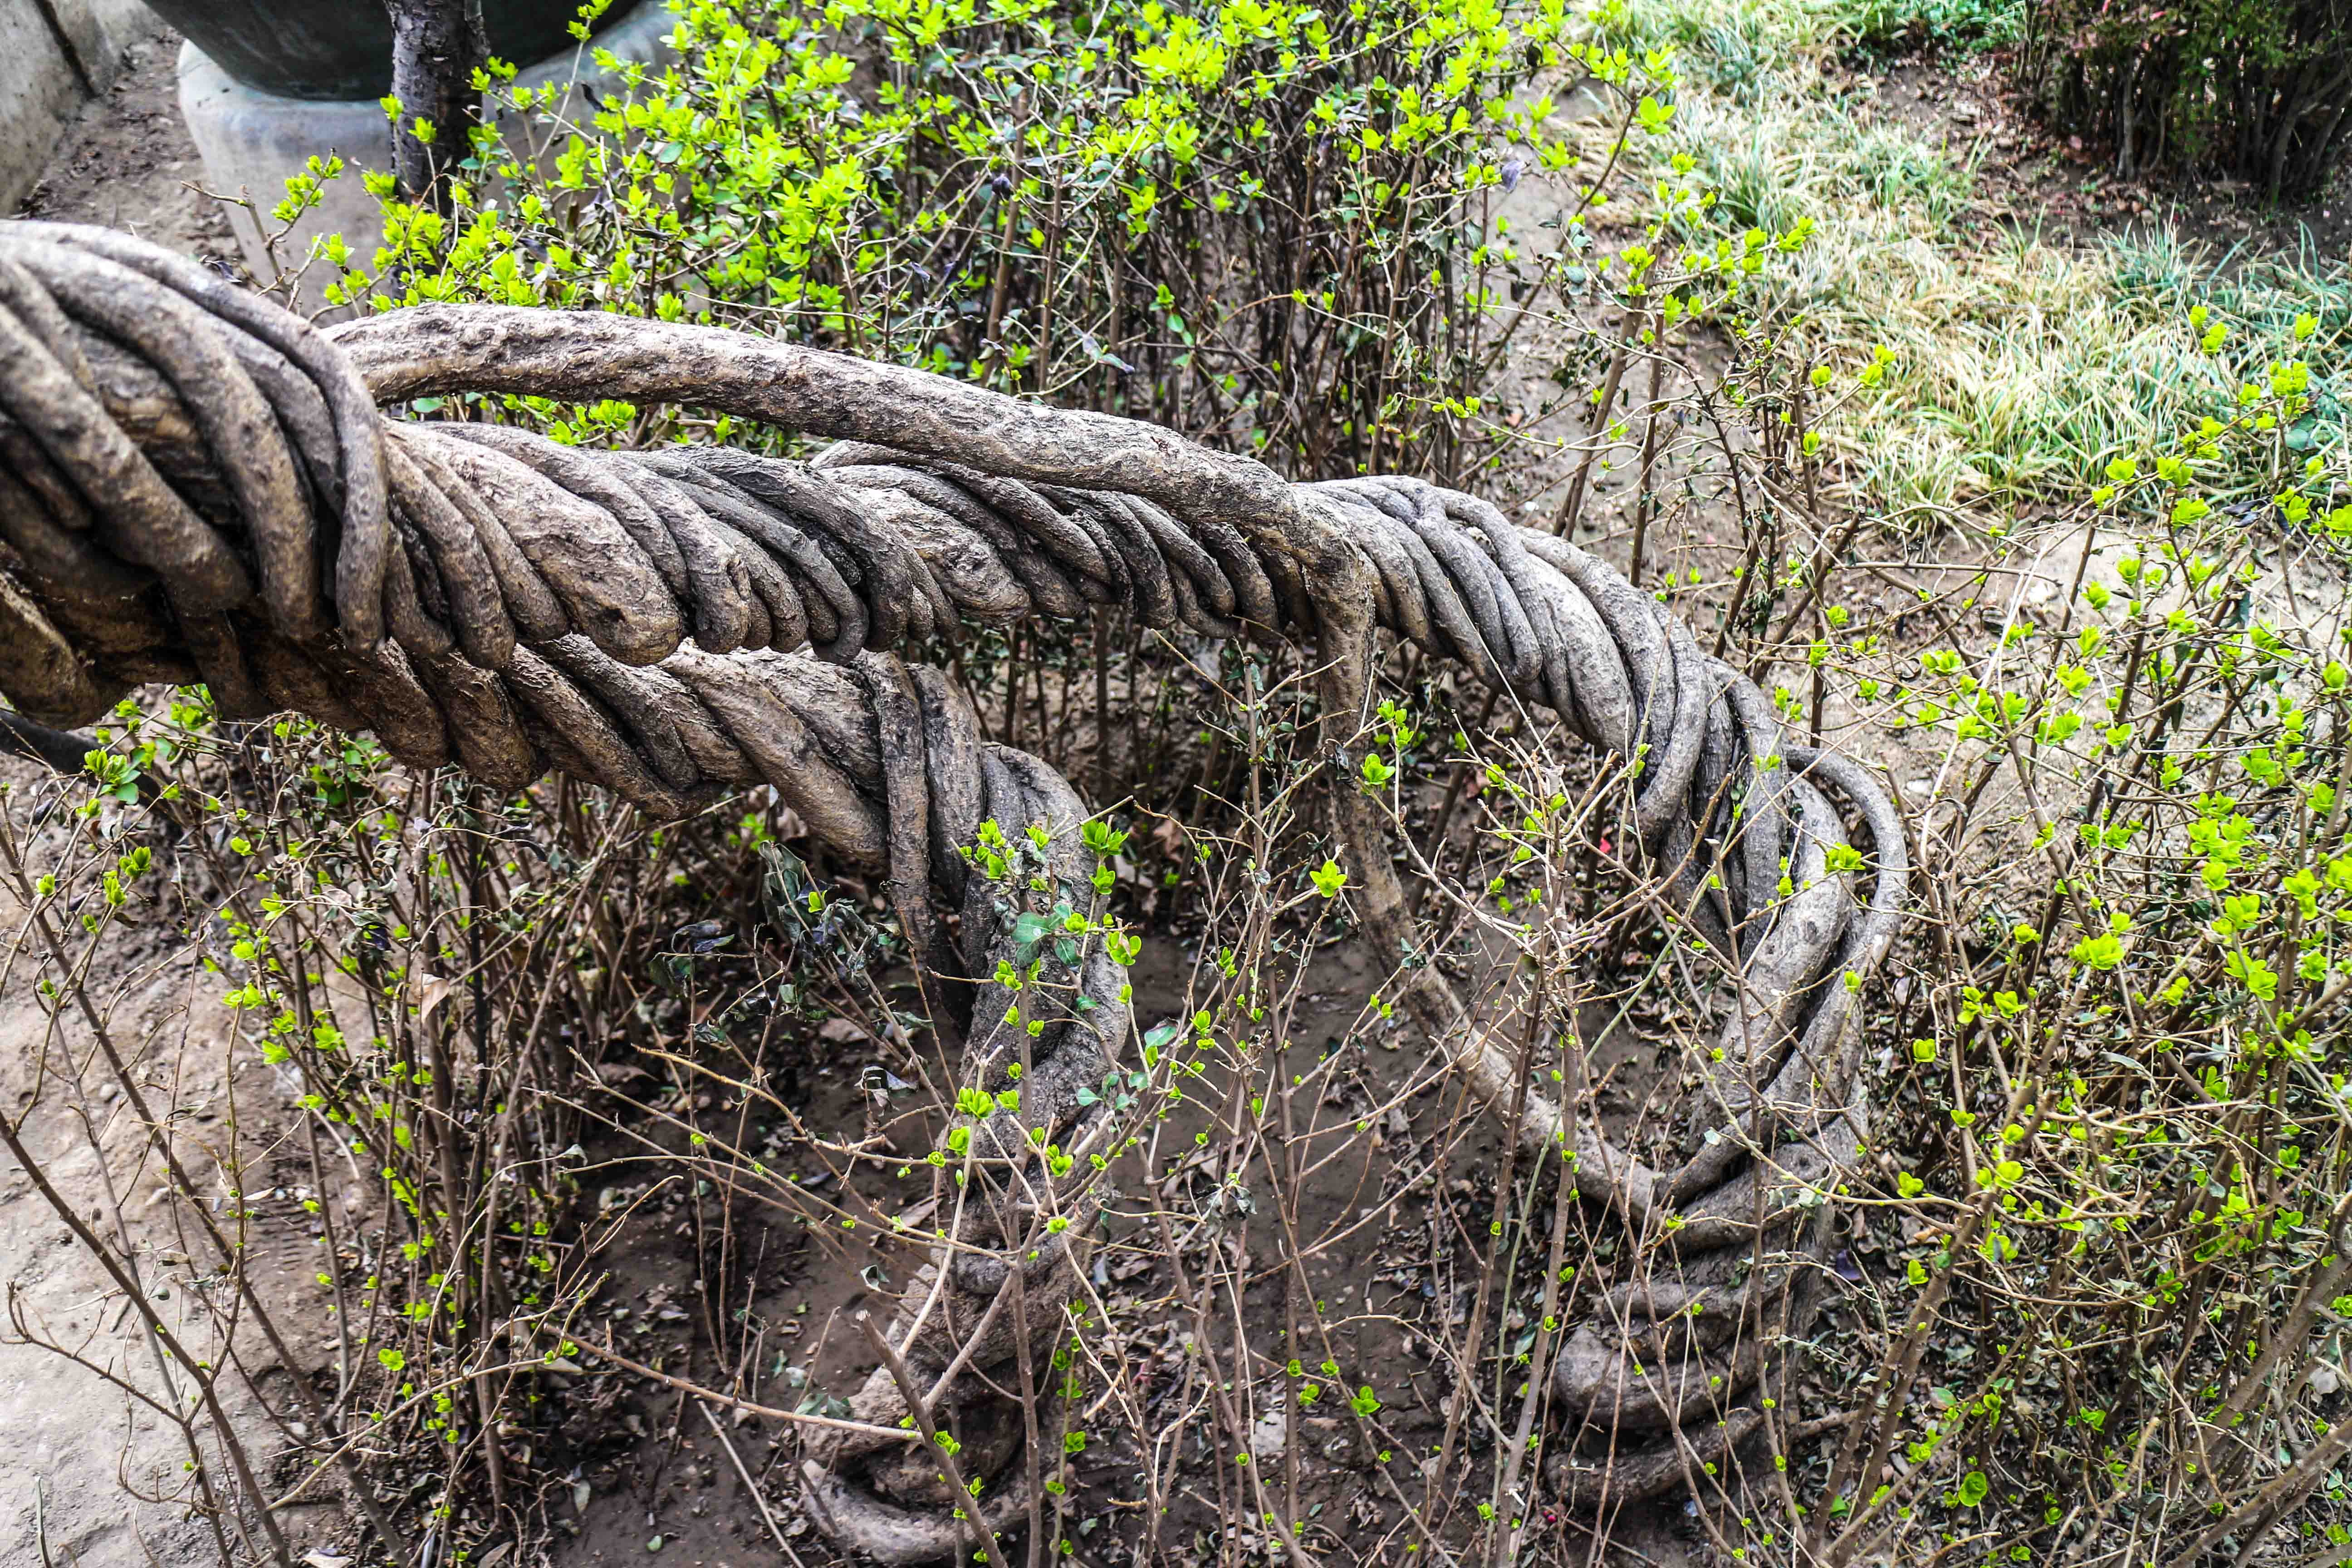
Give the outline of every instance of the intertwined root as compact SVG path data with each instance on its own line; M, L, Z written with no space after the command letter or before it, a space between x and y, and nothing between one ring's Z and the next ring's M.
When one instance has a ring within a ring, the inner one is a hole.
M962 1083L1000 1091L1028 1041L1019 1106L966 1119L973 1173L949 1236L887 1333L926 1403L958 1411L992 1529L1021 1510L1024 1430L988 1386L1055 1340L1102 1178L1085 1159L1054 1170L1040 1151L1105 1152L1108 1118L1078 1093L1119 1060L1129 1026L1116 965L1093 944L1031 994L1089 997L1015 1038L992 975L1014 954L1024 892L969 873L961 852L983 822L1045 825L1037 900L1087 906L1077 795L1038 759L983 742L967 700L942 673L897 658L908 638L953 639L961 623L1074 618L1100 605L1211 637L1317 638L1328 756L1357 741L1383 626L1636 766L1635 826L1662 895L1737 976L1737 1004L1687 1116L1686 1160L1654 1169L1612 1144L1580 1105L1517 1096L1514 1068L1432 968L1416 968L1403 994L1426 1034L1546 1156L1572 1155L1577 1191L1625 1220L1642 1284L1609 1293L1563 1345L1554 1384L1578 1437L1554 1484L1584 1503L1681 1484L1747 1433L1764 1350L1804 1320L1820 1194L1852 1160L1864 1123L1856 1068L1859 994L1892 939L1906 875L1900 826L1869 774L1843 758L1785 742L1765 696L1602 562L1462 493L1397 477L1303 486L1140 423L1023 403L940 378L717 330L546 310L437 306L385 313L326 335L184 258L101 229L8 223L0 240L0 683L17 708L53 723L86 722L138 681L204 682L226 717L293 710L377 736L396 758L517 788L555 766L670 817L742 784L769 783L835 852L886 877L945 1027L983 1020L963 1044ZM486 425L389 421L374 405L465 390L697 405L840 439L813 465L708 448L598 453ZM929 1450L867 1437L814 1452L812 1496L843 1538L894 1563L950 1555L962 1537ZM1379 811L1342 780L1332 803L1368 934L1391 958L1414 949ZM861 1421L890 1427L909 1410L898 1372L883 1368L852 1401ZM1847 824L1863 827L1876 871L1858 900ZM963 952L950 952L936 907L960 908Z

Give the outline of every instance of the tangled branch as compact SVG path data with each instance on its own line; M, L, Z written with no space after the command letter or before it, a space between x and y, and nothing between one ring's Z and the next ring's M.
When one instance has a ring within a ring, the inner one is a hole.
M890 1352L851 1405L868 1428L958 1409L961 1461L854 1432L816 1451L808 1476L831 1529L887 1563L937 1559L1022 1510L1024 1422L1001 1372L1050 1348L1097 1205L1111 1122L1086 1089L1122 1055L1130 1028L1120 967L1097 944L1045 955L1016 1027L1004 974L1026 917L1091 900L1079 795L1037 757L986 742L961 689L897 650L982 626L1121 608L1150 627L1316 642L1328 790L1367 931L1427 1037L1583 1197L1615 1209L1633 1234L1644 1280L1603 1294L1553 1363L1557 1394L1609 1457L1554 1477L1578 1505L1649 1495L1682 1481L1754 1429L1770 1313L1802 1321L1832 1185L1864 1136L1857 1008L1897 924L1907 873L1901 826L1869 774L1844 758L1785 741L1766 696L1601 561L1463 493L1398 477L1301 486L1143 423L1028 404L947 379L730 332L611 316L471 306L394 310L325 334L179 257L99 229L14 222L0 234L0 686L36 721L85 723L141 681L203 682L227 719L292 710L376 736L396 759L520 789L553 766L670 818L749 783L770 784L839 855L884 873L941 1030L961 1037L961 1083L991 1098L965 1110L955 1221L886 1335ZM1641 847L1678 931L1717 951L1737 980L1737 1004L1684 1122L1681 1163L1657 1169L1610 1141L1577 1095L1535 1096L1445 980L1415 952L1381 813L1345 762L1365 731L1381 632L1449 660L1631 765ZM484 424L385 419L375 405L457 391L688 404L836 439L813 464L709 447L600 453ZM1034 875L1011 884L974 873L962 852L988 825L1033 826ZM987 1481L976 1521L941 1469ZM961 952L950 949L940 908L961 910Z

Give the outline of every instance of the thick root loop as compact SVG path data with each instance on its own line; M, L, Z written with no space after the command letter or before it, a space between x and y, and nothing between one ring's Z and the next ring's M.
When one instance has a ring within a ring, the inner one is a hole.
M1580 1106L1515 1097L1512 1066L1428 967L1407 991L1416 1019L1537 1150L1574 1156L1578 1189L1630 1223L1649 1287L1613 1293L1568 1340L1551 1375L1577 1440L1552 1481L1582 1508L1683 1485L1748 1435L1766 1348L1801 1327L1825 1227L1801 1223L1853 1158L1867 1112L1858 1091L1859 993L1892 942L1908 875L1900 821L1864 768L1785 740L1762 693L1601 561L1465 494L1401 477L1300 486L1147 425L1021 402L949 380L730 332L589 314L446 306L385 313L327 335L181 257L92 227L0 223L0 689L42 724L86 723L141 681L203 682L229 718L292 710L374 735L404 763L458 766L503 789L561 768L670 819L750 783L769 784L838 855L881 871L948 1019L1003 1020L1011 1000L993 979L1026 915L1090 904L1082 802L1044 762L984 742L967 699L939 671L899 662L909 639L953 640L963 626L1121 609L1152 628L1320 640L1328 755L1357 742L1382 628L1558 720L1597 749L1638 762L1634 818L1648 865L1681 921L1727 957L1737 1004L1686 1118L1685 1160L1660 1170L1612 1145ZM1078 1248L1101 1202L1109 1121L1089 1089L1120 1061L1130 1026L1118 966L1093 946L1027 994L1085 996L1025 1041L997 1023L963 1040L965 1083L1002 1091L1028 1047L1018 1105L969 1121L971 1173L950 1234L887 1332L927 1396L992 1431L1024 1340L1043 1359L1063 1330ZM810 1494L828 1530L887 1563L951 1557L1026 1508L1018 1437L968 1449L985 1484L973 1519L958 1519L923 1450L839 1444L813 1457ZM812 464L708 447L599 453L492 425L387 420L374 405L463 390L688 403L841 439ZM1377 815L1346 787L1333 792L1369 933L1394 958L1412 942ZM1045 830L1021 880L972 876L959 852L984 821ZM895 1426L908 1405L881 1370L851 1402L860 1421ZM1876 864L1857 893L1850 824ZM949 952L939 907L960 910L962 952Z

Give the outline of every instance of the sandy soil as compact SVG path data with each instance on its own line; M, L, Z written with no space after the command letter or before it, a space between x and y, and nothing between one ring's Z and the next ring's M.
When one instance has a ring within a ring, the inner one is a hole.
M185 1452L176 1426L138 1398L162 1396L166 1375L121 1283L78 1240L28 1173L0 1156L0 1253L8 1314L0 1336L0 1564L78 1563L88 1568L203 1561L212 1554L209 1531L181 1505ZM144 1127L98 1051L95 1033L73 1013L55 1025L31 984L27 952L12 954L0 998L0 1109L19 1123L41 1172L123 1258L168 1330L197 1354L218 1354L201 1279L209 1258L168 1192ZM88 987L112 1039L207 1203L217 1203L226 1186L220 1155L234 1146L253 1154L284 1103L280 1085L239 1040L218 1001L219 979L202 973L194 946L164 921L133 909L102 942ZM42 815L32 804L57 789L26 764L0 763L0 787L13 790L18 823ZM283 1304L293 1258L278 1237L254 1249L269 1296ZM0 886L0 925L12 947L26 926L21 902ZM62 833L55 818L25 847L33 868L55 852ZM257 1426L249 1396L224 1390L233 1419ZM248 1344L239 1350L266 1385L270 1373Z

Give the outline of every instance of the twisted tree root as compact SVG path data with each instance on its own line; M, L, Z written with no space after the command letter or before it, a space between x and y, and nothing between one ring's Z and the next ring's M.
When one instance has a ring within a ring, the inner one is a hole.
M1513 1063L1432 966L1410 966L1404 998L1417 1024L1577 1189L1625 1218L1648 1289L1612 1293L1561 1349L1553 1380L1573 1430L1610 1453L1598 1468L1562 1458L1554 1483L1581 1507L1681 1485L1748 1431L1771 1316L1807 1316L1806 1263L1828 1236L1801 1219L1851 1162L1865 1127L1855 1009L1898 924L1907 873L1901 825L1871 777L1845 758L1785 743L1764 695L1603 563L1469 496L1400 477L1304 486L1138 422L1043 407L927 374L734 333L594 314L443 305L381 314L325 335L184 259L102 229L0 223L0 689L35 721L84 723L140 681L205 682L226 716L293 710L375 735L404 763L459 766L506 789L557 766L667 818L764 781L845 859L882 870L945 1030L981 1021L963 1042L962 1082L994 1092L1012 1085L1024 1038L1002 1024L1013 998L993 979L1022 913L1089 905L1079 797L1042 761L983 741L967 699L939 671L898 662L905 640L1116 605L1153 627L1318 641L1323 755L1343 763L1330 793L1358 914L1389 963L1417 951L1380 809L1346 774L1370 705L1381 629L1449 659L1635 767L1634 825L1673 920L1724 954L1738 993L1673 1169L1654 1170L1612 1144L1578 1103L1518 1092ZM1087 1161L1113 1133L1101 1102L1078 1098L1119 1059L1130 1025L1118 967L1092 946L1023 998L1062 997L1028 1047L1018 1106L971 1121L954 1226L887 1332L911 1373L960 1413L991 1530L1021 1512L1019 1426L1001 1409L1020 1334L1048 1352L1103 1188ZM383 421L371 404L464 391L686 403L839 439L812 465L686 447L637 455L570 448L493 425ZM812 1487L828 1530L888 1562L928 1561L962 1549L928 1456L841 1441L813 1455ZM972 875L960 852L986 821L1045 828L1031 883ZM889 1426L907 1407L886 1370L851 1402L861 1422ZM1877 860L1867 901L1856 902L1841 800ZM963 952L950 955L933 909L960 907ZM1027 1321L1010 1321L1016 1268Z

